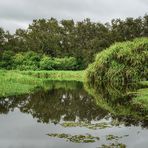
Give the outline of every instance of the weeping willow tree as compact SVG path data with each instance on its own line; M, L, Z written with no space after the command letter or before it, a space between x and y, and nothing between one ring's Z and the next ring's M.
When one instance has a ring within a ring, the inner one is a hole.
M97 55L94 63L90 64L86 71L85 77L87 82L91 83L93 86L97 86L101 84L102 82L105 83L111 82L112 83L116 83L123 82L121 83L137 82L141 80L148 80L148 38L137 38L136 40L119 43L116 43L109 48L103 51Z

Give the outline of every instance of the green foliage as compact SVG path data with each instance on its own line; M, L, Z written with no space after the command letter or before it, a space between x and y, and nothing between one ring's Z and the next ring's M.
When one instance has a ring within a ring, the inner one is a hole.
M0 60L0 68L4 69L8 69L8 70L12 68L13 58L12 58L14 54L14 52L12 51L5 51L5 53L4 51L2 55L1 53Z
M50 71L45 71L45 70L43 71L23 71L20 73L27 75L28 75L39 78L51 80L57 80L64 81L62 80L70 81L68 80L72 81L70 80L77 81L83 81L84 71L61 71L57 70L59 71L54 70Z
M64 58L54 58L54 67L53 65L54 69L65 70L75 70L77 65L77 61L76 58L72 57L68 57L70 58L66 57Z
M55 58L73 57L77 59L77 70L81 70L86 68L90 63L94 61L95 54L107 48L112 44L116 42L131 40L138 37L148 37L148 15L145 15L143 18L141 17L135 19L133 18L127 18L124 20L118 19L114 19L109 23L101 24L103 23L93 22L89 19L86 19L82 21L76 22L72 20L64 20L58 21L54 18L48 19L43 19L33 20L32 24L30 24L28 28L24 30L22 29L17 29L14 35L7 32L0 28L0 52L4 50L10 50L16 52L14 53L33 51L40 54L44 54L50 57ZM25 65L23 69L29 69L30 66L34 69L38 69L38 64L36 63L30 62ZM51 68L43 64L43 67ZM60 67L63 65L59 65Z
M33 70L37 70L39 67L40 55L34 52L29 51L31 52L26 52L24 56L23 64L22 67L23 65L23 70L28 70L32 69Z
M42 83L42 81L36 78L34 78L30 76L23 75L18 72L12 71L0 71L0 97L12 96L16 95L20 95L28 93L31 93L35 88L36 87L41 85Z
M56 86L54 84L50 82L49 84L48 83L46 84L45 81L46 80L62 80L70 81L68 80L78 81L82 81L83 79L83 71L25 71L21 72L23 71L0 70L0 97L6 97L10 96L26 94L31 93L38 87L42 87L46 88L47 85L48 90L51 87L48 85L52 85ZM67 83L65 87L68 87ZM40 79L36 77L38 77L39 75ZM48 76L48 79L47 78L46 76ZM62 86L57 86L60 87Z
M3 45L5 41L5 32L1 27L0 30L0 44L3 48Z
M144 89L139 89L136 93L136 95L134 99L133 100L134 103L142 108L144 109L142 110L148 111L148 88L142 88Z
M77 60L73 57L71 57L67 58L69 57L61 58L52 58L47 56L43 56L43 57L40 62L40 69L43 70L54 70L52 69L57 70L75 70L77 65Z
M35 70L39 69L39 67L40 55L34 52L30 51L29 52L23 53L18 53L14 56L13 57L13 65L11 69L24 70Z
M4 69L27 70L73 70L77 69L77 62L76 58L72 57L56 58L52 58L48 56L39 54L32 51L26 52L25 53L21 52L16 54L14 52L10 51L5 51L1 54L0 58L1 60L0 64L0 68Z
M116 43L109 48L103 51L96 56L96 58L95 62L88 67L86 74L86 80L92 84L97 86L100 82L104 81L105 82L112 82L110 83L116 82L120 82L124 83L142 80L147 80L148 78L148 38L140 38L135 40L131 42Z
M53 68L54 63L53 62L52 58L47 56L43 56L43 57L40 62L40 69L43 70L52 70Z

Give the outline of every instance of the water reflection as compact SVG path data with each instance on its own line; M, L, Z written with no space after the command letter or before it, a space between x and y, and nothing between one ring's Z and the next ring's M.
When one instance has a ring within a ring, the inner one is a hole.
M85 89L94 99L99 107L105 109L109 112L111 113L113 119L119 120L122 124L123 123L128 126L133 125L140 125L144 127L147 127L148 125L148 113L145 109L138 105L133 103L133 97L135 97L135 94L128 92L133 92L137 90L138 86L132 85L133 84L121 86L112 86L107 84L97 88L90 85L91 84L85 83Z
M81 120L85 121L98 120L104 118L108 113L107 111L103 109L98 107L95 103L94 99L90 96L89 96L85 90L84 91L83 84L80 82L67 82L61 81L63 82L57 81L51 81L46 84L46 86L47 90L42 89L33 94L31 94L28 96L22 96L7 98L2 98L0 101L0 112L5 114L17 107L18 108L23 112L32 114L32 116L37 118L39 122L44 122L48 123L50 121L55 122L55 123L60 121L61 119L65 121L75 121L76 119L81 121Z
M52 137L62 138L65 137L70 141L76 141L77 143L86 141L89 142L97 141L90 145L76 145L79 147L97 147L106 144L103 146L111 146L113 142L106 140L102 140L108 137L112 138L123 137L117 141L113 141L116 147L122 143L128 146L136 147L136 145L133 145L133 141L138 138L138 133L143 138L143 142L139 141L137 144L145 146L147 145L147 139L143 137L147 136L148 118L148 113L138 106L132 104L132 100L133 94L130 94L127 92L135 90L130 86L119 86L115 87L108 85L103 86L98 88L95 88L90 85L79 82L71 81L72 82L64 81L46 81L44 89L43 88L29 95L20 96L8 98L0 98L0 116L1 125L0 127L1 131L0 138L3 138L4 134L7 138L11 135L10 139L14 139L12 137L17 139L21 138L17 135L21 135L24 139L32 136L32 138L41 139L48 145L49 141L56 147L61 147L65 148L65 146L71 147L75 147L77 146L70 143L63 142L63 146L60 145L61 141L54 140ZM17 142L12 142L12 145L10 145L10 141L3 145L7 147L10 146L17 146ZM34 146L37 141L29 140ZM19 134L16 134L17 126L19 126ZM6 122L2 117L4 116L1 114L5 114ZM96 140L95 137L99 137L100 140ZM12 121L10 125L8 121ZM141 127L145 127L144 131ZM30 131L32 131L32 135L30 135ZM27 128L31 125L31 128ZM15 133L10 135L9 133ZM129 135L126 138L125 135ZM26 141L26 146L28 143ZM21 142L18 144L22 144Z
M38 118L38 121L47 123L50 121L57 122L57 123L62 119L65 121L75 121L77 117L80 120L86 120L90 121L92 120L101 119L105 116L107 115L107 111L104 110L99 108L95 103L95 102L91 96L89 96L83 88L83 84L79 82L59 82L53 83L51 82L49 88L50 86L50 90L45 91L41 90L36 93L31 95L28 99L25 104L21 105L21 107L20 108L22 112L26 112L31 113L34 117Z
M133 87L126 86L122 87L121 86L117 88L110 86L103 86L95 89L91 86L87 84L84 84L80 82L70 81L72 82L64 81L50 81L45 83L46 89L41 89L35 93L29 95L13 97L9 98L4 98L0 99L0 113L6 114L10 111L17 107L22 112L31 114L34 117L38 119L38 122L48 123L51 122L58 123L62 120L67 121L77 121L75 120L91 122L93 120L98 120L111 117L116 120L118 120L128 126L132 124L133 125L141 125L145 127L148 125L148 119L147 117L148 113L143 110L137 106L132 104L132 99L133 95L129 95L128 92L133 91Z

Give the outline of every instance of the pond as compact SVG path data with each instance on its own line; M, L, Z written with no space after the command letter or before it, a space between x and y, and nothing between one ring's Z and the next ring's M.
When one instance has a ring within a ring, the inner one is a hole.
M98 88L96 91L90 88L81 82L71 81L50 81L46 83L46 89L39 89L34 93L27 95L5 98L0 98L0 147L5 148L77 148L111 148L117 147L122 148L126 147L133 148L144 148L148 147L148 119L147 113L129 104L130 100L132 96L126 94L126 89L112 89Z

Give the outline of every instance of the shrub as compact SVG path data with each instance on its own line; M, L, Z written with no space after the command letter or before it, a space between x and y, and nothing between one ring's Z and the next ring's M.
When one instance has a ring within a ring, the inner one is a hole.
M12 69L12 65L13 61L14 52L10 51L11 50L6 50L5 52L4 50L0 57L0 68L5 69L9 69L7 70Z
M72 57L66 57L62 58L54 58L54 63L53 67L54 69L63 70L72 70L76 69L76 67L77 63L76 58Z
M16 69L22 69L24 59L24 55L22 53L18 53L14 56L13 57L13 68Z
M94 85L99 85L101 81L108 82L120 82L124 83L136 81L146 79L148 79L148 38L140 38L135 40L131 42L116 43L109 48L103 51L97 55L94 63L90 65L89 66L86 71L86 80Z
M37 54L37 53L30 51L29 52L23 53L17 53L13 58L13 69L24 70L35 70L39 69L40 55Z
M54 62L52 58L47 56L43 56L40 62L40 69L43 70L52 70L54 65Z
M32 51L26 52L22 52L14 54L14 53L10 51L6 51L2 53L1 52L0 59L0 68L7 69L27 70L62 70L73 70L77 69L77 62L76 58L72 57L56 58L52 58L45 55L41 55Z

